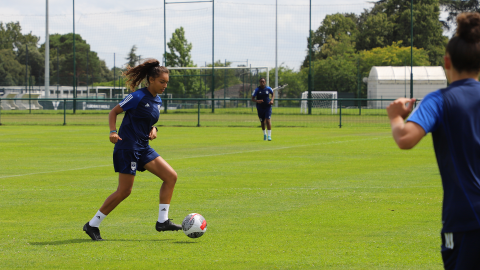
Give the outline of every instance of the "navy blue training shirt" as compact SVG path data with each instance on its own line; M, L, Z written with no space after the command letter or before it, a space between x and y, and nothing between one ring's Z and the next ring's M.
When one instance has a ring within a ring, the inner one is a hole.
M137 90L125 97L123 101L119 103L120 107L126 112L121 125L118 134L123 140L118 140L115 145L115 149L123 149L142 150L148 148L149 142L149 134L153 125L158 121L160 114L160 108L162 104L161 98L158 95L154 96L145 88Z
M426 134L431 131L437 161L442 180L444 194L442 215L443 233L470 231L480 229L480 83L472 78L452 82L447 88L438 90L427 95L407 120L416 123L422 127Z
M252 94L252 97L256 97L256 100L263 100L263 103L257 103L257 107L260 107L258 106L265 108L271 107L271 104L268 103L271 101L270 96L270 94L273 94L273 91L271 87L265 86L267 87L263 88L257 87Z

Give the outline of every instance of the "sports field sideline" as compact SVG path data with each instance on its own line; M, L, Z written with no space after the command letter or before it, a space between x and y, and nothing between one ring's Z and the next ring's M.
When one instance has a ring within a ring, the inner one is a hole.
M106 197L116 189L117 178L112 165L113 146L108 140L108 126L11 126L0 126L0 227L0 269L22 268L33 269L51 268L62 269L301 269L441 269L440 242L442 189L430 134L411 151L402 151L395 145L388 128L272 128L272 142L264 141L260 128L192 127L159 127L159 139L150 144L176 170L179 175L170 210L170 218L179 223L188 213L199 212L206 218L208 225L207 233L199 239L190 239L181 232L157 233L154 227L158 212L158 191L161 181L149 173L138 173L132 194L107 217L101 227L104 242L93 242L82 230L82 226L98 209Z

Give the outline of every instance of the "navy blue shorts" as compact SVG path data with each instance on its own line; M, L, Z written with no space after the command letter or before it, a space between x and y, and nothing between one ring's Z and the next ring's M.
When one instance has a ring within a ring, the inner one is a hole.
M115 172L127 174L136 175L137 170L141 172L146 170L144 167L145 165L159 156L154 149L149 146L147 149L139 151L133 150L124 149L120 149L114 150L113 156L113 160Z
M445 270L457 270L480 269L480 230L454 233L441 233L442 241L441 252L444 265Z
M271 106L269 107L265 107L267 108L261 107L257 107L257 111L260 122L264 122L266 118L267 119L270 119L271 117L272 112L272 108Z

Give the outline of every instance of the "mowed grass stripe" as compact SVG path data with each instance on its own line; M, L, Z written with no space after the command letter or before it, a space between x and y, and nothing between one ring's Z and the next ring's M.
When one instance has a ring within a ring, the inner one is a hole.
M259 128L161 128L161 136L151 144L178 172L179 176L169 216L179 223L188 213L198 212L206 217L208 224L207 234L198 239L188 239L182 232L158 234L154 228L158 213L158 190L162 181L148 173L142 173L136 178L132 194L106 218L101 227L103 237L109 241L94 243L80 230L83 224L93 216L108 195L116 189L117 177L110 163L112 148L104 127L36 127L41 135L33 138L26 127L0 127L1 172L15 174L20 171L67 170L59 173L30 175L0 179L0 208L0 260L2 269L22 268L31 269L74 269L83 268L106 269L189 269L193 267L201 269L442 269L439 247L440 216L442 193L440 180L429 135L412 151L402 151L397 148L387 129L349 129L279 128L273 130L274 142L264 142ZM69 169L103 165L104 167L76 170ZM66 153L57 153L64 148Z
M165 158L166 161L173 160L177 160L193 158L193 159L198 158L211 157L227 155L231 155L248 153L262 151L270 151L287 149L294 148L305 147L309 147L333 144L344 143L356 143L364 141L381 139L390 138L387 136L382 137L378 137L362 139L355 140L333 141L314 144L296 145L297 146L282 147L252 150L241 151L225 153L210 154L204 155L191 156L187 156L176 158ZM64 172L69 171L82 170L86 170L94 168L104 167L108 166L112 166L112 164L107 164L103 165L93 166L87 167L77 168L55 171L50 171L33 173L14 175L0 176L0 179L4 178L17 177L29 176L39 174L44 174Z

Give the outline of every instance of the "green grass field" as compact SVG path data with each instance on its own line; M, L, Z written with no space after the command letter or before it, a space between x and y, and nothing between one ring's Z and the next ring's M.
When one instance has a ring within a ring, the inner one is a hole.
M278 107L273 109L272 120L273 127L305 127L324 128L329 127L336 128L343 127L352 128L352 127L389 128L389 123L385 109L368 109L348 108L338 109L336 113L332 113L332 109L312 109L312 114L310 115L300 112L299 108ZM167 114L162 110L158 125L163 126L172 126L195 127L199 124L203 127L251 127L259 124L257 112L253 107L247 108L216 108L213 114L211 108L193 109L187 109L169 110ZM4 110L0 112L0 124L7 125L55 125L59 126L64 124L73 126L84 125L107 125L109 110L77 110L75 114L70 110L47 110ZM120 123L124 114L118 115L118 123Z
M157 233L154 228L158 213L158 192L161 181L148 172L137 174L132 194L104 220L101 226L102 237L109 241L93 242L82 230L83 224L92 218L107 196L116 189L117 177L113 170L112 159L113 145L108 141L108 126L21 126L2 125L0 129L0 268L5 269L257 269L442 269L440 243L442 186L435 159L430 135L412 150L403 152L397 148L387 128L274 128L271 142L263 142L260 128L160 127L158 139L150 144L173 166L179 176L169 216L179 224L188 213L199 212L206 218L208 225L207 233L199 239L190 239L181 232Z

